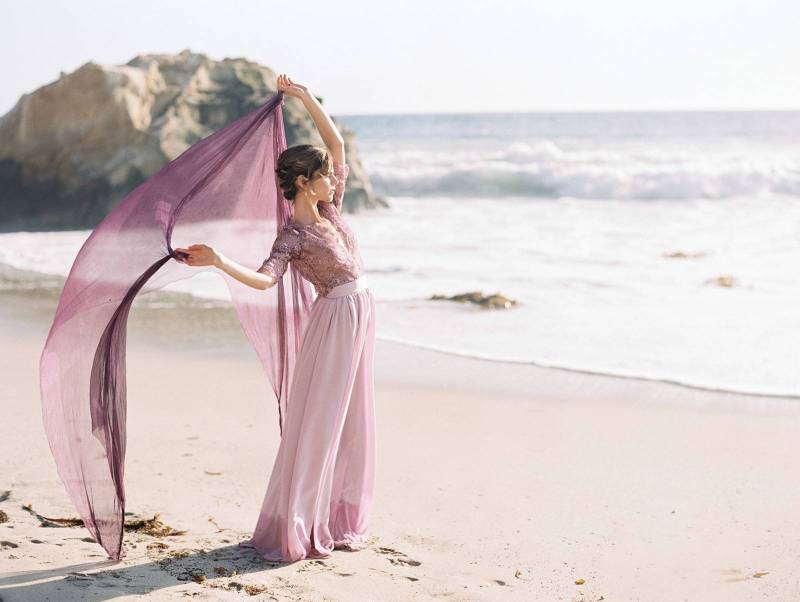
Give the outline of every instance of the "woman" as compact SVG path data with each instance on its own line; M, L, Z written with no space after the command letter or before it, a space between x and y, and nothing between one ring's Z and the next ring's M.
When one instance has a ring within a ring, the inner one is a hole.
M257 271L237 264L212 247L198 243L175 251L187 253L186 264L193 266L214 265L248 286L264 290L276 284L290 264L314 285L317 293L301 342L289 390L285 426L253 538L239 544L257 549L265 559L278 562L329 556L333 549L355 550L364 548L374 492L375 460L375 430L373 360L376 304L363 276L363 266L355 236L340 213L348 170L343 140L329 116L308 89L282 74L278 78L278 89L301 100L315 122L327 149L304 144L288 148L279 157L276 171L285 197L294 203L292 221L284 225L273 243L270 255Z

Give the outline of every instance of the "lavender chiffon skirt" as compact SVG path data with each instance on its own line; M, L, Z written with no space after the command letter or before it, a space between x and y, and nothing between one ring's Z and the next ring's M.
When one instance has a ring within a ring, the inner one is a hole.
M363 276L333 288L328 295L315 297L303 336L290 387L283 433L257 524L252 537L238 545L256 548L267 561L284 562L329 556L334 549L360 549L366 542L374 491L376 457L373 365L375 326L375 302Z

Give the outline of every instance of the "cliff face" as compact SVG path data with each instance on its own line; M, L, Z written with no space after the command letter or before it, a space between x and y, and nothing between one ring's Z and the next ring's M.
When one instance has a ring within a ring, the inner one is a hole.
M272 70L242 58L215 60L186 50L176 55L140 55L122 66L102 66L91 62L20 99L14 108L0 119L0 230L93 228L124 195L194 143L264 103L276 90L276 75ZM375 195L359 160L352 131L337 123L346 143L347 161L351 169L344 201L346 212L386 205L385 200ZM283 109L288 146L302 143L323 144L310 117L298 100L287 96Z

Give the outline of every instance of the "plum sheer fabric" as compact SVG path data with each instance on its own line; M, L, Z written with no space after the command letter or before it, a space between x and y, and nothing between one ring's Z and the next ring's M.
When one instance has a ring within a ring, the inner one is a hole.
M363 263L355 235L341 214L341 207L349 166L334 162L334 173L338 179L332 203L321 202L316 205L324 221L301 226L293 223L284 226L274 241L270 254L257 271L278 277L282 276L290 263L297 269L304 278L313 284L317 293L324 296L334 287L355 280L363 271Z
M291 217L290 206L280 189L275 172L276 159L286 146L282 115L283 93L279 92L263 105L195 144L126 196L91 233L75 259L64 286L40 360L40 383L44 426L60 476L87 529L113 560L124 556L122 541L125 503L124 468L126 441L126 320L135 296L214 268L197 268L180 263L175 247L201 242L217 247L242 265L258 266L268 252L271 242ZM267 292L247 287L221 271L244 331L254 347L277 398L281 435L291 374L314 296L310 285L293 269Z

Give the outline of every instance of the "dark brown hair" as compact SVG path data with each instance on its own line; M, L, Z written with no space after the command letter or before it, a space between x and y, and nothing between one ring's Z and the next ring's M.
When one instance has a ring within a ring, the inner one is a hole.
M278 158L276 172L280 186L286 199L294 200L298 192L295 180L299 175L303 175L310 180L315 172L320 171L324 174L332 173L333 167L332 158L327 149L308 144L303 144L290 147L283 151Z

